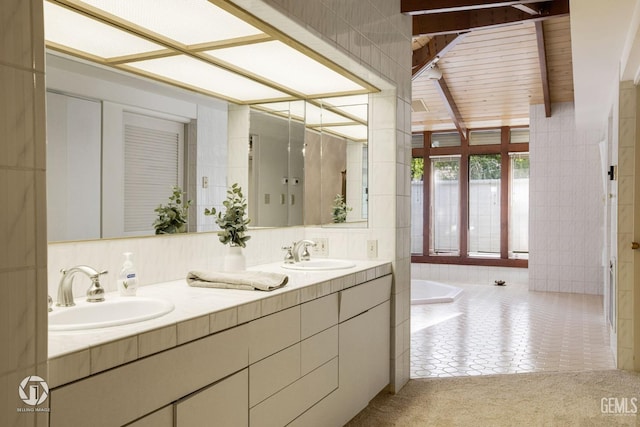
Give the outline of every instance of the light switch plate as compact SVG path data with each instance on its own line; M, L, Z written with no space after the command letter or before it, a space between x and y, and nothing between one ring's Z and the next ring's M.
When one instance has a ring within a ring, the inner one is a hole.
M318 256L324 256L324 257L328 256L329 251L328 246L328 238L313 238L312 241L316 242L316 246L311 248L312 250L312 254L314 254Z
M367 243L367 257L372 259L377 258L378 254L378 241L376 240L368 240Z

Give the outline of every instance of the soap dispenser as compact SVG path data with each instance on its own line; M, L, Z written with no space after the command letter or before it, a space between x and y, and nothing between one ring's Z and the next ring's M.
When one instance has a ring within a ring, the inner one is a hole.
M135 268L133 262L133 254L130 252L123 253L125 259L119 274L117 284L121 296L135 296L138 285L138 280Z

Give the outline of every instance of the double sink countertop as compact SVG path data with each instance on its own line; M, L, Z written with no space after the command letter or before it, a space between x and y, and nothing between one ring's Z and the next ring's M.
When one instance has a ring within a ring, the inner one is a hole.
M289 276L287 286L269 292L228 289L200 288L187 285L186 278L173 281L142 286L137 291L137 296L121 297L115 292L105 294L105 299L147 297L171 301L175 306L174 310L160 317L135 323L110 327L71 331L48 331L49 387L55 387L185 343L350 287L391 273L391 263L387 261L368 261L352 260L355 266L343 269L312 271L291 270L283 268L281 262L254 266L247 270L281 273ZM101 304L86 302L84 297L76 297L76 304ZM66 310L54 305L53 310Z

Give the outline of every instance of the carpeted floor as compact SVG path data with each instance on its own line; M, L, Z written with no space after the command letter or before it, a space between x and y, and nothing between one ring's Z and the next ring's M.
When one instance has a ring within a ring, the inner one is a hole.
M364 410L348 423L348 427L417 426L479 426L484 427L513 426L631 426L640 425L640 416L636 415L640 410L640 373L614 370L606 371L543 373L424 379L411 380L398 394L380 393ZM626 410L626 414L618 413Z

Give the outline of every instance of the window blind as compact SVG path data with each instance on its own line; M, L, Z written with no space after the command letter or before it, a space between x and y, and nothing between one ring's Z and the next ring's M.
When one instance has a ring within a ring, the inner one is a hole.
M125 232L154 232L153 223L158 215L153 211L158 205L167 203L173 186L182 184L180 163L181 159L180 151L182 147L183 127L181 123L135 115L128 113L125 116L124 130L125 140L124 154L125 158L124 191L124 226Z

